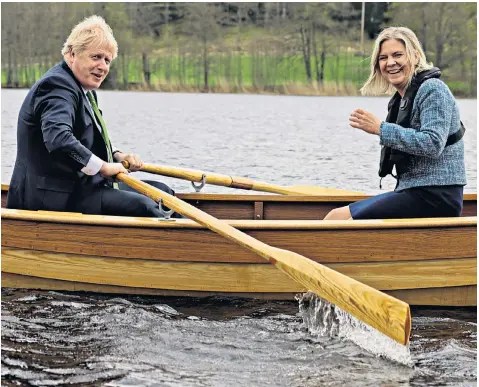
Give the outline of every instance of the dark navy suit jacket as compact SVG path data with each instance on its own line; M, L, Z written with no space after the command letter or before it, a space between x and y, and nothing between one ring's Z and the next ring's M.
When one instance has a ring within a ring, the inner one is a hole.
M80 84L64 61L48 71L31 89L27 95L20 110L17 131L17 156L7 198L7 208L37 210L68 211L75 192L82 191L90 186L104 185L106 181L99 173L93 176L87 175L80 171L88 162L93 153L103 160L107 160L106 147L100 132L96 126L92 111Z

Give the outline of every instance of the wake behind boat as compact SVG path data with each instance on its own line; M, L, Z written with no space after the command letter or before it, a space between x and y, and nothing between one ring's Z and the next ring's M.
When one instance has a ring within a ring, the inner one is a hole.
M58 212L3 209L8 186L2 184L2 287L29 288L135 294L206 296L217 294L259 298L292 299L296 293L307 290L258 256L188 219L165 220ZM465 194L463 217L459 218L341 221L320 221L332 209L364 198L364 196L303 196L208 194L178 194L183 200L220 219L226 219L229 224L267 244L301 254L344 274L413 305L466 306L476 305L477 279L477 194Z

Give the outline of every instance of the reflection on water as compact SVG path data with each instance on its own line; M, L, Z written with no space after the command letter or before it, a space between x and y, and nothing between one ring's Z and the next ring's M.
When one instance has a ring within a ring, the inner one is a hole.
M476 361L477 330L475 309L413 309L413 330L409 349L412 366L406 361L394 361L379 357L348 340L335 335L322 336L312 330L307 316L296 302L269 302L215 297L206 299L96 295L2 289L2 386L26 385L43 386L66 385L151 386L474 386L477 380ZM100 91L99 99L113 142L119 149L140 154L144 161L247 177L284 185L315 185L365 191L371 193L378 192L377 167L380 147L376 138L349 127L347 118L353 108L362 107L384 118L388 98L312 97L142 93ZM2 183L9 183L15 158L17 114L27 90L2 90ZM468 190L475 191L477 186L476 174L477 112L476 100L459 100L462 120L467 128L465 136ZM178 192L193 191L189 183L180 180L161 178ZM227 188L208 186L205 192L233 192ZM383 181L384 189L393 189L395 181L391 179ZM149 178L147 174L137 173L136 177Z

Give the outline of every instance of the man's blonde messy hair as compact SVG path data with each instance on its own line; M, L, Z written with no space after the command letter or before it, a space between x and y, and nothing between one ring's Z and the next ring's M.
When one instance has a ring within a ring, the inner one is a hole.
M405 45L406 57L410 65L411 71L408 75L408 87L414 75L419 72L433 68L433 64L427 62L425 54L417 37L413 31L406 27L390 27L383 30L376 39L371 57L370 70L370 75L368 79L360 90L363 95L371 95L392 94L397 90L381 74L379 66L379 56L382 43L388 40L396 40L400 41Z
M102 17L94 15L87 18L75 26L64 44L61 52L64 56L69 53L74 53L79 54L91 47L105 49L112 54L112 59L116 59L118 52L118 45L113 35L112 30Z

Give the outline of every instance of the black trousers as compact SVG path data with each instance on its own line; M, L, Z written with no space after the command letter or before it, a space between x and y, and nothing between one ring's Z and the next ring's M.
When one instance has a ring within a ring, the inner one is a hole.
M105 186L95 186L81 189L74 196L70 206L72 211L88 214L109 215L143 217L162 217L162 213L160 212L158 203L144 195L130 188L127 184L120 182L118 190ZM145 182L159 189L172 195L176 194L170 187L163 183L151 180L142 180ZM175 212L171 217L174 218L182 218L183 216ZM166 211L169 209L162 207Z

